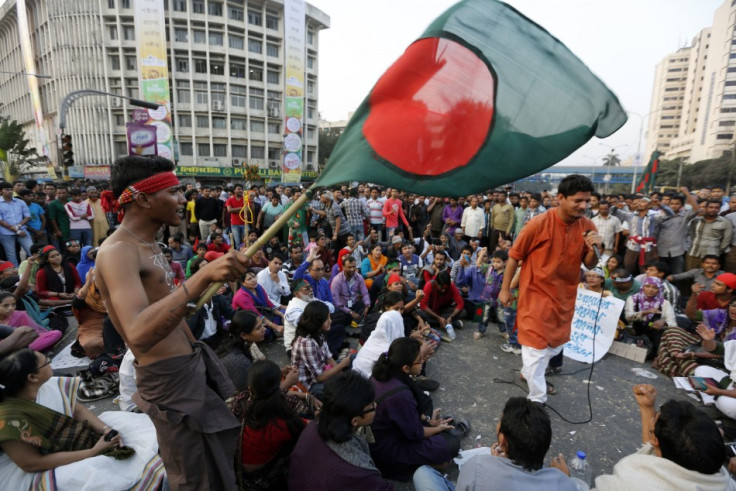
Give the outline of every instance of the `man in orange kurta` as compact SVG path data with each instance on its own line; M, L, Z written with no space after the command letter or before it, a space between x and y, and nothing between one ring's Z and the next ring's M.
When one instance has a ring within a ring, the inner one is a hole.
M510 251L499 300L506 307L512 302L510 283L519 264L523 261L521 273L516 324L519 333L518 340L522 347L522 373L529 386L528 399L542 403L546 401L547 390L545 372L550 359L561 352L564 344L569 340L581 262L590 269L598 262L593 247L594 243L601 251L602 242L592 221L583 217L594 188L587 176L570 175L560 183L558 194L559 206L532 219L525 225Z

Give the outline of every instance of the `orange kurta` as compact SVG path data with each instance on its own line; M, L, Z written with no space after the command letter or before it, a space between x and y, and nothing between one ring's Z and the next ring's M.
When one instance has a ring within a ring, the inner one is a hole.
M569 341L571 324L580 276L581 263L589 248L584 241L584 232L597 229L592 221L583 217L568 225L560 219L556 210L552 209L532 219L524 226L509 253L510 257L524 262L521 270L517 317L518 341L522 345L538 349L561 346Z

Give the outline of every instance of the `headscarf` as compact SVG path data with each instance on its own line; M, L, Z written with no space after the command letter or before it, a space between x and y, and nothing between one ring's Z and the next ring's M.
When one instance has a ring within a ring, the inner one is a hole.
M93 246L84 246L81 250L81 257L80 261L76 267L83 284L86 282L87 273L91 269L95 267L95 260L88 257L89 251L93 249Z
M638 312L654 309L659 309L662 305L664 301L662 289L662 283L660 279L655 277L646 277L643 281L639 292L633 295L634 304L638 306L637 310ZM644 292L644 287L648 285L653 285L657 287L659 292L653 297L648 297ZM648 314L644 320L649 321L653 318L654 314Z
M717 309L703 310L702 313L703 323L715 332L716 336L722 336L729 326L730 322L729 309L736 301L732 301L725 309ZM726 337L722 339L722 342L736 340L736 329L733 329L729 332L725 333Z

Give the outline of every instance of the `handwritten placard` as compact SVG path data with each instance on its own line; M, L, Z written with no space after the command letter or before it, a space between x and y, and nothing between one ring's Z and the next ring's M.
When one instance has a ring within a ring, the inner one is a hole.
M564 347L564 356L577 361L591 363L593 359L593 341L595 332L595 362L608 352L614 339L619 317L624 307L625 302L610 295L601 300L600 294L584 289L578 289L574 314L571 326L571 339Z

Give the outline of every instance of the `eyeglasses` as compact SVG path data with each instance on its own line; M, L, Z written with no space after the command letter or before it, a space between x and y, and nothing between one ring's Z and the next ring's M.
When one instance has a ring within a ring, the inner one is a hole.
M51 364L52 360L49 356L45 355L45 363L44 363L37 368L39 369L43 368L46 366Z
M312 271L318 272L320 271L324 271L324 268L312 268Z
M372 412L375 412L377 407L377 403L374 401L368 409L363 410L359 415L361 417Z

